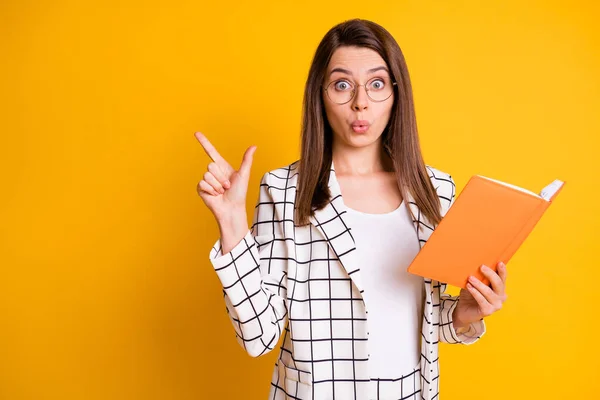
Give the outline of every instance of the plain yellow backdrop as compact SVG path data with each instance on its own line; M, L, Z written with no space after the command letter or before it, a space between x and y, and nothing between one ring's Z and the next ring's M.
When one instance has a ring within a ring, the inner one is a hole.
M254 360L237 344L208 254L219 233L213 218L195 192L209 161L192 133L203 132L236 168L246 148L257 144L248 197L249 219L255 202L262 173L298 160L303 87L314 50L326 31L337 23L355 16L372 20L386 27L401 45L411 74L422 147L427 164L452 174L460 191L472 174L483 174L537 191L557 177L568 184L508 265L507 300L502 310L487 318L487 334L474 346L441 345L441 399L573 399L597 397L598 367L598 236L600 97L600 9L596 1L385 1L305 2L11 1L0 2L0 122L2 126L0 220L0 396L2 400L87 399L266 399L277 350Z

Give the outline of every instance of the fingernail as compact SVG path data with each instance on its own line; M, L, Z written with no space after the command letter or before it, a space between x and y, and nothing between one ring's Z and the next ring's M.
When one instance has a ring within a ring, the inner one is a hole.
M469 283L467 283L467 287L470 288L474 287Z
M230 188L230 184L231 185L229 180L225 181L225 186L228 188Z

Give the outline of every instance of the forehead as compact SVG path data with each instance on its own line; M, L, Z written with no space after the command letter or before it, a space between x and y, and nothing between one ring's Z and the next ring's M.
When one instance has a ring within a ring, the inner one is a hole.
M367 70L379 66L386 66L386 64L382 57L375 51L368 48L352 46L344 46L335 50L329 62L326 72L328 76L331 70L338 67L350 70L355 75L365 74Z

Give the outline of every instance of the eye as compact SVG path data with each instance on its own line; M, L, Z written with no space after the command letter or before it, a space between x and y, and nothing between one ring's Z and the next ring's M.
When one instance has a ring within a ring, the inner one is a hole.
M376 90L380 90L384 88L385 86L385 81L382 79L379 78L377 79L372 80L369 86L373 89Z
M337 81L334 85L335 90L340 91L346 91L351 89L352 87L349 82L341 80L342 81Z

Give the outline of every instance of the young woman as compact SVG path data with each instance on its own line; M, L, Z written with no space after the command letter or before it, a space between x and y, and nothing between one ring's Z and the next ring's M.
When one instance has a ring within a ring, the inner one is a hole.
M248 148L238 171L225 161L202 133L195 134L212 161L198 186L198 193L217 220L221 236L208 255L223 286L226 308L240 345L253 357L268 353L283 338L280 353L273 372L269 399L439 399L438 342L472 344L486 332L483 318L501 308L505 295L506 267L499 263L498 273L482 265L483 273L490 279L491 288L476 279L456 297L444 293L447 284L407 273L406 269L455 200L455 185L451 175L424 164L419 145L411 86L407 66L398 44L384 28L368 20L350 20L333 27L319 44L310 69L304 95L301 159L263 174L251 228L247 226L246 195L255 145Z

